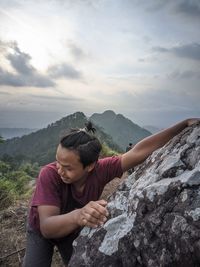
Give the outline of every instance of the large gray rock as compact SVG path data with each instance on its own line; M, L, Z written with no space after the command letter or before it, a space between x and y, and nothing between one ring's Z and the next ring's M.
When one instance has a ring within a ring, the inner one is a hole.
M110 197L108 207L110 214L109 219L103 226L96 229L91 229L86 227L82 230L80 235L74 242L74 253L70 262L69 267L80 267L138 267L142 266L155 267L195 267L200 266L200 125L198 124L184 130L164 147L154 152L144 163L137 167L134 173L130 176L121 184L116 192Z

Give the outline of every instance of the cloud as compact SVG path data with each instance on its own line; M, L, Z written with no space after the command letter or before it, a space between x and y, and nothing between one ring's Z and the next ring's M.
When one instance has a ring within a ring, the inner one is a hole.
M72 97L68 96L70 97L59 96L55 96L41 95L35 95L29 94L31 97L40 99L51 100L56 101L54 100L69 101L81 101L81 102L85 100L84 98Z
M200 19L200 4L199 0L175 0L177 1L171 0L166 1L160 0L155 0L157 1L152 1L142 2L142 5L144 5L147 12L158 12L161 10L167 11L167 13L172 14L179 15L185 18L189 18L193 20Z
M28 54L20 50L17 43L13 41L7 42L0 40L0 53L1 57L5 59L13 71L6 69L5 65L1 64L0 67L0 85L4 85L16 87L23 87L27 86L36 87L55 87L56 84L53 79L64 78L78 80L82 78L82 73L74 68L72 65L64 63L62 64L51 66L47 71L48 76L41 73L31 65L31 56ZM73 44L71 42L70 47L71 51L73 54L73 56L79 58L84 57L84 54L82 50Z
M32 87L50 87L55 86L55 83L48 78L44 76L37 73L33 73L30 75L18 74L14 74L7 71L4 71L1 67L0 70L0 85L7 85L17 87L31 86Z
M200 44L194 43L190 44L177 47L172 48L171 51L176 55L180 57L189 58L195 60L200 60Z
M6 92L0 92L0 95L7 95L5 96L12 95L10 93Z
M11 53L7 54L6 58L10 61L10 63L15 70L19 73L20 73L24 75L31 75L35 70L30 64L31 56L27 54L20 51L20 50L17 46L17 45L13 47L14 52L12 55Z
M160 0L155 0L157 1L146 2L142 2L142 4L146 6L146 10L153 12L156 11L166 8L170 7L171 9L177 13L178 13L193 17L194 16L199 16L200 14L200 4L199 0L175 0L177 1L171 0L166 1Z
M50 79L46 76L41 74L30 64L31 56L21 51L18 46L16 42L6 42L0 41L0 49L1 57L4 57L8 62L15 72L8 71L3 68L3 66L0 66L0 85L8 85L16 87L32 86L33 87L53 87L55 86L55 82Z
M62 63L64 64L54 65L56 66L51 66L48 70L49 75L53 78L63 78L76 79L80 79L82 76L81 72L76 70L73 66L69 65L70 64Z
M154 1L148 2L150 1L144 2L141 3L145 5L145 9L150 12L156 12L164 8L170 4L170 1L156 0L158 1Z
M194 18L194 17L199 19L200 17L200 4L199 0L188 1L184 0L185 1L181 1L175 5L174 10L177 13L185 15L189 17Z
M192 44L188 44L180 46L175 46L171 48L166 48L158 46L153 48L153 51L161 53L171 53L178 57L186 58L199 61L200 59L200 44L196 43L190 43Z
M153 49L153 51L162 53L169 52L169 49L167 49L163 47L157 46L158 47L153 47L152 51Z
M174 79L190 79L195 78L199 79L200 77L200 72L199 72L188 70L182 72L178 70L171 72L168 76L167 74L167 78Z
M75 44L73 42L69 42L68 46L73 57L77 60L81 60L85 58L86 58L86 56L83 50Z

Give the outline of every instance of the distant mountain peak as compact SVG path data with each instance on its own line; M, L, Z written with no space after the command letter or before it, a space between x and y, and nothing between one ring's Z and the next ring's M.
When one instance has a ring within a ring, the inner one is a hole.
M86 118L85 114L82 112L78 111L74 113L64 117L60 120L58 121L69 119L85 118Z
M116 116L116 113L114 111L110 110L105 110L107 111L104 111L102 115Z
M113 119L116 117L116 113L114 111L110 110L107 110L102 113L94 113L91 117L93 116L98 117L102 117L106 118Z
M125 117L121 114L117 114L113 111L111 110L107 110L101 114L98 113L94 113L90 118L93 122L103 128L105 132L109 134L113 139L121 148L121 149L125 150L127 144L131 142L131 143L135 144L136 143L145 137L151 135L151 134L152 133L145 129L134 123L129 119Z
M77 118L77 117L86 117L84 113L80 111L78 111L72 114L71 117ZM69 116L70 116L70 115Z

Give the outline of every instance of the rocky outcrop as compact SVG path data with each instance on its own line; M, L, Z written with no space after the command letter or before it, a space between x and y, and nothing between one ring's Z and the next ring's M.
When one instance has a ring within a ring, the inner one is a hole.
M162 148L156 151L142 164L136 168L134 173L130 176L121 184L116 192L110 197L108 207L110 214L109 219L103 226L96 229L91 229L86 227L82 230L80 235L74 242L74 253L70 262L69 266L84 267L82 266L93 267L139 267L143 266L154 267L195 267L200 266L200 125L198 124L184 130L167 144Z

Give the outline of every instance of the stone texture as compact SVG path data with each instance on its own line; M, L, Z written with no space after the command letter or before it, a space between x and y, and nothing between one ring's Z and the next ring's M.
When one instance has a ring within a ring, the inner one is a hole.
M82 230L80 235L74 242L74 253L70 262L69 267L81 267L85 266L89 267L139 267L143 266L154 267L195 267L200 266L200 123L190 127L183 131L162 148L156 151L142 164L136 168L134 173L127 178L119 187L117 191L109 198L108 208L110 213L109 219L103 226L96 229L91 229L86 227Z

